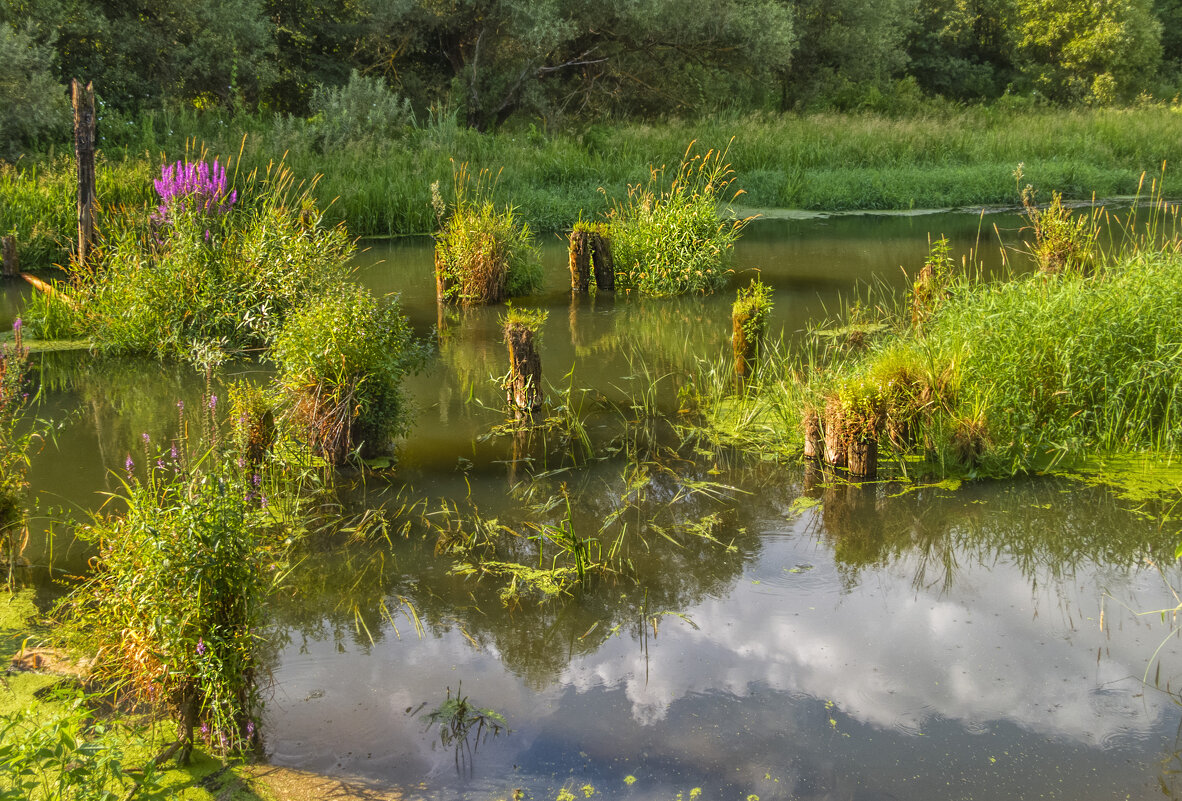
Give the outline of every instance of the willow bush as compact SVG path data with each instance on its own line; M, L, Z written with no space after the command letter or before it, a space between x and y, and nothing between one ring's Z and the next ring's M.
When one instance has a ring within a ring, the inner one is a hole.
M403 377L420 365L424 354L395 298L379 299L363 287L343 284L292 312L276 336L269 357L279 366L277 381L286 394L291 429L331 463L339 463L358 447L369 453L384 450L393 437L405 431L410 421L400 384Z

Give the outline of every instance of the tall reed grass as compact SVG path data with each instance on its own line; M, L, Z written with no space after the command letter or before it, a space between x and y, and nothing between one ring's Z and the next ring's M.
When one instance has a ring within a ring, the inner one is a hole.
M1028 250L1036 255L1049 247L1046 237L1073 230L1080 240L1071 246L1090 255L1087 260L1061 259L1039 272L1005 280L983 281L971 273L931 283L919 280L908 303L883 302L876 311L890 329L859 348L854 342L815 344L806 354L781 355L774 379L756 385L739 401L716 392L712 408L720 420L734 424L742 409L750 419L766 420L788 405L802 410L837 403L849 421L860 410L903 471L918 457L939 471L1007 475L1074 463L1096 454L1144 451L1175 453L1182 445L1182 396L1175 378L1182 367L1182 245L1177 206L1164 200L1161 182L1149 185L1147 207L1134 206L1107 226L1093 225L1094 211L1071 212L1056 204L1030 215ZM1037 213L1059 215L1054 232L1040 227ZM937 240L928 266L948 258ZM1097 233L1106 226L1118 232L1104 242ZM921 297L920 288L938 288Z
M357 235L428 233L435 229L429 186L451 181L453 163L468 163L473 171L503 170L491 199L498 206L514 205L521 220L536 230L565 230L581 216L593 220L627 198L628 187L648 180L650 164L678 164L688 140L717 147L735 139L727 154L745 205L829 210L931 208L970 205L1014 205L1012 167L1023 161L1028 181L1048 192L1061 191L1067 199L1134 194L1141 174L1182 158L1177 106L1149 106L1127 109L1004 109L1000 107L948 107L943 113L901 118L873 114L723 115L701 120L597 125L575 132L503 130L489 135L471 131L447 115L434 115L391 138L365 137L322 151L314 129L282 117L241 115L230 118L194 112L160 112L103 125L106 159L99 162L99 201L112 208L145 196L146 176L204 143L212 155L237 156L245 133L241 169L245 173L281 159L301 181L324 174L313 192L330 225L345 220ZM0 170L0 234L14 229L30 249L21 255L26 265L64 260L62 245L74 237L71 159L57 158L23 161ZM1182 194L1182 178L1170 175L1164 188L1167 195Z

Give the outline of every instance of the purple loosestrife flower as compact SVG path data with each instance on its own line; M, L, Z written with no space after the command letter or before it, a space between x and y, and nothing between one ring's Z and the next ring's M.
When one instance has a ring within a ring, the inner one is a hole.
M129 474L133 472L134 468L134 461L129 453L125 462L125 469Z
M206 647L203 641L203 638L199 638L196 648L196 652L198 656L203 656L206 651Z
M183 413L185 407L184 404L183 400L178 400L176 404L177 409L178 408L179 412Z
M21 318L17 317L13 323L13 331L19 334L22 328L23 324Z
M172 165L166 165L161 168L161 178L153 182L161 201L154 218L161 222L166 221L173 210L192 209L207 214L223 214L229 211L237 200L237 191L228 191L225 168L215 159L212 166L207 162L194 162L180 161Z
M253 737L255 732L255 726L253 720L248 720L246 726L246 734L248 738Z
M150 445L150 435L145 431L142 435L142 440L145 446Z
M217 401L218 400L216 395L211 395L208 402L208 408L212 411L216 409Z

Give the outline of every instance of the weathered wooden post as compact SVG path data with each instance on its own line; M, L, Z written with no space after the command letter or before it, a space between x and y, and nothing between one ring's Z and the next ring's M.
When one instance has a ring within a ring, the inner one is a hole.
M606 226L600 225L592 238L591 249L596 286L598 291L614 291L615 268L610 241L606 232Z
M533 314L511 309L504 319L504 336L508 349L510 369L506 384L508 403L518 415L530 414L540 409L542 404L542 372L540 358L536 347L538 330L545 319L545 313Z
M805 411L803 420L804 442L803 454L807 459L814 460L820 459L824 451L824 440L817 410L810 405Z
M592 250L592 231L585 224L576 224L570 235L569 242L569 261L572 290L577 293L586 293L589 288L591 270Z
M96 198L94 157L95 147L95 110L93 84L88 82L84 88L76 78L72 83L72 97L75 147L78 185L78 238L77 265L81 267L87 265L94 236L94 203Z
M855 433L849 440L847 455L848 469L851 477L868 480L875 480L877 472L878 450L878 442L872 431L864 430Z
M735 365L735 373L740 379L748 377L755 369L759 347L765 335L772 307L771 289L756 278L751 280L749 286L738 290L736 300L732 306L732 343Z
M848 446L846 441L845 416L842 401L835 395L831 395L826 401L825 411L824 440L825 460L834 467L846 467L848 458Z
M2 253L2 271L0 271L0 276L7 279L13 279L19 277L19 263L16 245L16 237L12 235L6 235L0 241L0 253Z

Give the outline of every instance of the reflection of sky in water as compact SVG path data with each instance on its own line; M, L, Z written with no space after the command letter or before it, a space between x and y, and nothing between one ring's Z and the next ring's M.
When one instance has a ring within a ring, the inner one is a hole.
M1150 797L1163 751L1171 752L1178 715L1172 699L1139 681L1166 633L1158 618L1129 613L1168 606L1171 593L1158 573L1077 567L1071 579L1024 575L1001 555L992 565L962 563L951 586L916 586L913 556L861 573L860 583L849 589L807 517L793 524L771 521L759 556L728 594L683 611L692 623L664 614L646 643L620 632L588 656L575 656L552 685L535 691L503 667L495 650L475 651L455 625L448 634L419 641L402 625L402 640L382 640L365 654L342 654L329 642L306 642L303 654L294 645L281 657L268 737L274 761L403 785L424 781L444 796L485 794L525 783L542 796L575 777L611 797L668 798L699 784L725 797L797 798L1090 797ZM451 752L433 748L421 721L404 713L427 699L434 703L462 680L464 694L505 714L515 733L481 745L472 778L458 780ZM1166 667L1179 665L1176 639L1159 654ZM965 790L942 795L937 773ZM629 789L618 781L628 772L647 781ZM1003 776L992 759L1007 763Z

